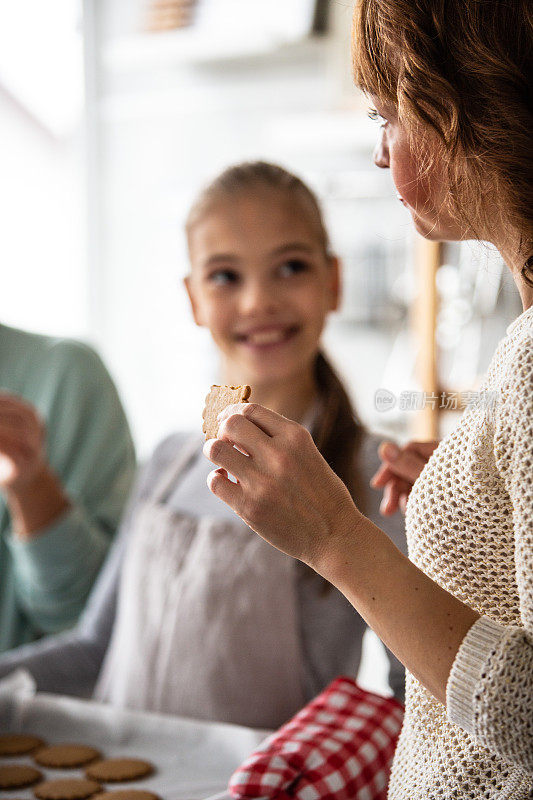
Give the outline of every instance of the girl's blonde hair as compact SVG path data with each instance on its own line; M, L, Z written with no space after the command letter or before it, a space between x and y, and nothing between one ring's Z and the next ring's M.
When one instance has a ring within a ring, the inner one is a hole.
M500 200L503 221L519 235L521 251L527 260L522 274L526 281L533 248L533 3L529 0L356 0L353 29L353 57L355 81L365 91L397 106L399 115L418 139L428 130L435 132L442 145L442 154L448 173L454 213L464 214L465 205L474 210L472 218L462 220L471 228L487 230L489 205Z
M229 167L213 180L199 195L190 210L185 223L185 230L189 241L192 229L212 208L229 197L233 197L256 190L267 189L275 190L292 196L309 216L325 254L329 256L329 240L318 201L315 195L302 180L278 165L262 161L245 162Z
M314 227L326 259L331 257L328 237L319 203L315 195L301 179L279 166L261 161L238 164L227 169L210 183L201 193L193 205L186 220L185 228L188 241L195 226L206 217L213 208L234 198L255 190L270 189L286 193L296 202ZM347 393L338 375L324 354L319 351L315 364L315 377L322 401L322 411L312 433L318 448L326 460L352 493L360 502L364 493L357 483L355 465L356 455L363 429L356 415Z

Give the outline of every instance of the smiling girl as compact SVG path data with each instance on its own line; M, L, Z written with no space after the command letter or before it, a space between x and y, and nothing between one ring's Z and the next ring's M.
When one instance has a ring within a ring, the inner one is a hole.
M272 165L260 163L233 168L220 176L201 196L191 211L186 225L192 269L186 283L196 323L208 327L221 356L222 377L226 384L249 383L253 388L254 399L294 419L302 419L317 398L316 367L319 340L328 312L336 308L339 297L339 265L331 254L317 203L307 188L293 176ZM323 357L319 360L323 369L333 376ZM346 407L347 399L343 391L342 401Z
M97 680L96 697L119 705L266 728L279 726L339 674L357 675L365 624L342 594L309 568L280 553L255 535L227 506L210 493L205 482L211 467L202 455L202 435L174 434L161 443L142 473L123 522L117 545L109 558L79 626L68 635L48 639L0 657L0 676L21 665L31 671L40 690L89 695ZM208 328L220 353L222 383L252 385L254 398L285 418L301 421L313 435L319 450L371 519L379 520L379 496L368 489L370 478L379 465L378 442L358 424L344 388L320 348L320 337L328 314L337 306L339 295L339 264L331 252L315 195L297 178L275 165L256 163L229 168L204 191L190 212L186 227L191 265L186 285L196 323ZM391 653L389 683L396 697L403 698L404 670ZM388 522L388 531L399 546L404 545L403 521L399 514Z
M230 407L222 413L218 439L206 443L205 453L219 468L209 475L209 487L265 539L312 567L339 588L407 668L406 716L393 767L389 797L393 800L508 798L526 800L533 790L533 111L531 83L533 72L533 18L530 0L356 0L353 55L357 82L369 95L383 124L375 157L378 166L390 169L401 199L421 235L437 240L485 239L498 247L517 285L525 311L510 325L495 353L482 389L497 402L468 408L455 431L436 447L409 496L406 521L410 560L403 556L357 505L324 460L304 428L257 404Z

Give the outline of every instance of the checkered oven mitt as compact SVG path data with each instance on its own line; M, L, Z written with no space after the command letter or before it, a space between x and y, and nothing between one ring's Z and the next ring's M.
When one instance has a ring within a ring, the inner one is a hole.
M393 698L386 698L362 689L350 678L340 677L262 744L234 773L229 784L230 794L237 800L252 798L265 798L275 800L386 800L389 775L396 743L403 722L403 706Z

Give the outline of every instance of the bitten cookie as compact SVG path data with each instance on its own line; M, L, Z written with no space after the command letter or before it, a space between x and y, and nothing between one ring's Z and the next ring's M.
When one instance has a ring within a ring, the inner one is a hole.
M88 746L79 744L59 744L46 747L39 750L33 756L35 761L40 765L53 768L73 768L85 765L102 757L98 750Z
M118 782L138 779L144 777L153 773L154 769L152 764L146 761L130 758L116 758L97 762L89 766L85 771L87 777L93 779L105 782Z
M206 398L205 405L203 412L203 430L206 440L217 437L219 425L217 417L220 412L229 405L247 402L251 394L251 387L247 385L243 386L223 386L213 385L209 393Z
M103 789L97 781L71 778L69 779L61 779L46 781L40 784L33 790L36 797L40 800L85 800Z
M123 789L119 790L114 790L103 792L93 796L90 800L160 800L159 796L153 793L144 790L128 789Z
M0 734L0 756L8 756L23 755L32 752L46 743L38 737L25 734L8 734Z
M20 764L10 764L0 766L0 789L20 788L32 785L43 778L42 773L33 767Z

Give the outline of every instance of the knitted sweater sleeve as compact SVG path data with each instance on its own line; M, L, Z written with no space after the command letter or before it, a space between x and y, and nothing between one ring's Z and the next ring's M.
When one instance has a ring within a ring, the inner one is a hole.
M505 627L484 615L472 627L461 644L449 677L447 689L448 717L463 728L494 754L523 769L526 773L533 774L533 336L530 331L515 352L513 362L503 382L500 395L494 409L494 460L512 505L512 519L515 547L515 574L520 603L520 625Z

